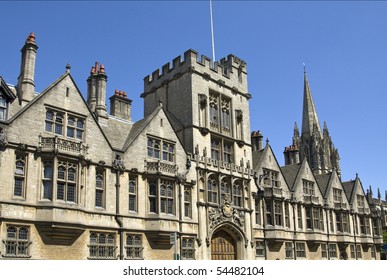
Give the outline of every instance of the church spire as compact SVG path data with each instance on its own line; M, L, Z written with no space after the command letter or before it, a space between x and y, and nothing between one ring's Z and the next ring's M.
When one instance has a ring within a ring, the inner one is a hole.
M302 130L302 135L306 136L308 135L312 135L314 130L315 126L320 136L321 134L321 130L317 115L310 88L305 68L304 69L304 90L303 109Z

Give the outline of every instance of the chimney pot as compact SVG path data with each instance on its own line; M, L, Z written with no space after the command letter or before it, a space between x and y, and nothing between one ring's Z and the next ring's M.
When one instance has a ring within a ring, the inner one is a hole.
M35 42L35 35L32 31L27 38L27 40L25 41L30 42Z
M105 73L105 69L103 64L101 64L100 68L100 72L103 73Z

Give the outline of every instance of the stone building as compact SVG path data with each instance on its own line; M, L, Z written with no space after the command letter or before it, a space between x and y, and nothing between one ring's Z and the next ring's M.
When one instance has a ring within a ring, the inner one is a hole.
M115 90L110 97L110 114L106 105L108 72L102 64L96 63L91 68L85 100L71 74L69 64L61 76L39 94L35 90L34 75L37 50L35 35L31 32L22 49L21 70L17 85L9 85L0 76L0 259L172 259L176 257L183 259L380 259L381 229L386 223L386 202L372 196L371 189L365 193L360 179L342 183L339 170L339 158L327 130L321 133L308 83L305 74L305 91L308 117L304 117L301 138L296 128L292 145L285 150L285 166L280 166L268 142L263 148L261 132L251 133L246 63L232 54L216 63L190 49L144 79L144 118L134 122L131 116L132 101L124 90Z

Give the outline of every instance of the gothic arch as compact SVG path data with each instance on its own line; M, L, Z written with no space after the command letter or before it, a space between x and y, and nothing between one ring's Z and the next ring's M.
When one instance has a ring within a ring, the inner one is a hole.
M213 231L210 238L211 242L207 245L211 246L211 259L219 260L223 260L244 259L244 251L247 246L248 241L244 232L237 227L231 222L224 222L216 227ZM224 244L218 244L222 242Z

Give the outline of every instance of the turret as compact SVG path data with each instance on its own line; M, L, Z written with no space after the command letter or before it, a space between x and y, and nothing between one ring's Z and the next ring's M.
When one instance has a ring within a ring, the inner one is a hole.
M34 81L35 69L36 56L38 47L35 41L35 35L31 32L26 41L25 44L21 50L22 55L21 62L21 66L20 73L18 79L17 93L21 104L23 106L32 100L35 96L35 85Z

